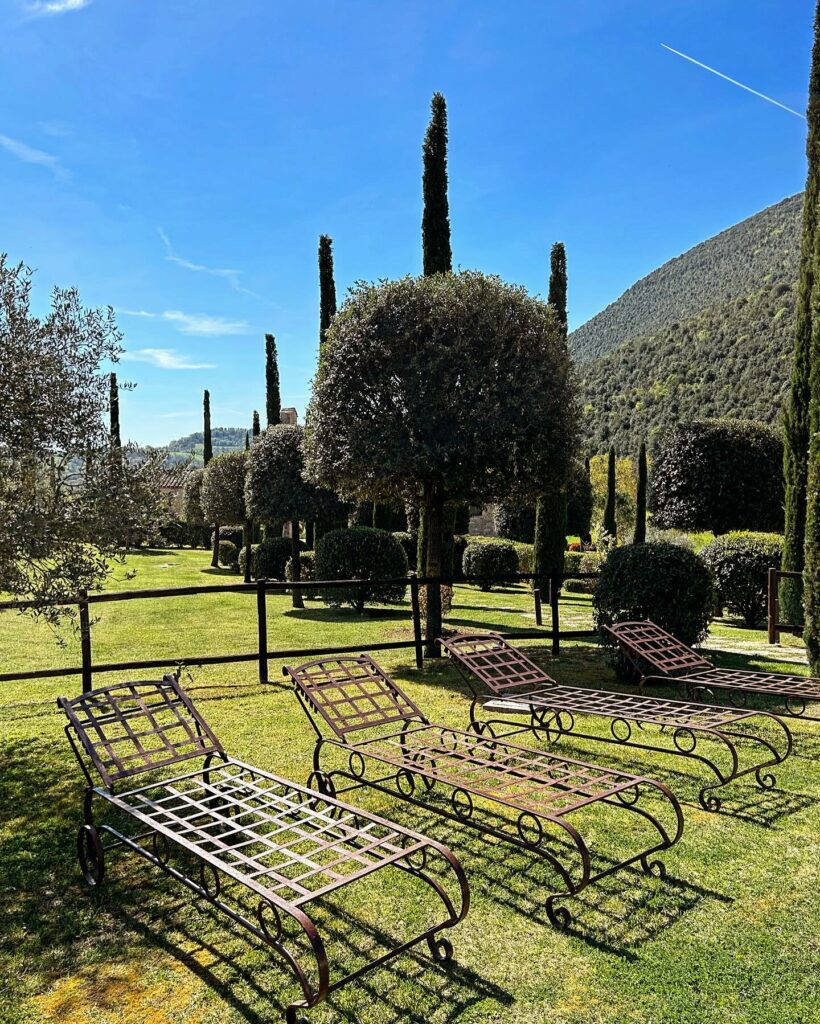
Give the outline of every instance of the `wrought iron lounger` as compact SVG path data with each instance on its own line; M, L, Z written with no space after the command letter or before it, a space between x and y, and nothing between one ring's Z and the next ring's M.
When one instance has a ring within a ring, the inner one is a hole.
M430 722L412 700L366 655L315 660L283 671L293 679L297 695L316 733L312 773L307 783L332 796L368 785L481 830L543 857L557 871L565 888L546 899L546 911L552 924L564 928L572 922L569 911L555 902L576 894L595 881L638 862L646 874L665 875L664 862L650 858L675 844L683 832L682 808L668 787L652 780ZM615 828L607 836L617 836L630 844L629 854L602 867L593 866L589 845L581 833L586 815L594 818L597 831L604 832L607 823ZM669 831L653 811L638 805L640 798L651 792L674 822ZM644 821L643 839L637 852L627 825ZM321 759L324 748L335 750L343 767L324 767ZM558 853L548 846L558 833ZM603 808L616 819L600 820ZM437 800L437 786L444 793L444 802ZM345 787L337 789L335 779L345 780ZM368 733L355 740L354 734Z
M458 634L438 641L454 661L474 696L470 708L471 727L480 735L495 735L494 725L508 726L520 713L529 714L529 723L507 732L506 736L528 731L553 743L564 735L691 758L705 764L717 778L701 788L698 801L705 810L718 811L722 802L714 791L752 772L761 788L771 789L777 781L767 769L782 762L792 749L792 736L783 722L772 714L645 696L559 685L538 665L496 633L477 634ZM578 726L577 717L591 716L610 720L608 735L585 731ZM728 770L702 751L701 739L712 740L728 754ZM777 733L781 743L777 744L760 734L743 728L764 724ZM474 681L479 680L494 697L480 695ZM501 717L476 716L477 709Z
M450 959L453 947L441 931L455 926L467 913L470 893L462 867L448 848L412 831L230 757L176 680L167 676L163 681L113 684L74 699L59 698L58 704L69 718L65 730L87 780L83 823L78 834L78 855L85 880L94 887L103 881L106 851L119 846L134 851L229 916L278 953L295 974L303 994L286 1008L286 1024L300 1022L299 1011L315 1006L331 992L424 940L438 963ZM444 905L442 919L348 974L331 981L325 944L307 912L308 905L348 885L392 866L422 881ZM94 823L93 806L96 799L112 806L129 827ZM454 875L459 890L460 910L448 893ZM427 868L450 877L447 886ZM95 786L92 771L96 770L103 784ZM298 956L307 949L304 968ZM145 776L136 787L130 780Z
M650 681L656 682L674 680L682 683L687 695L702 694L712 695L712 691L726 691L732 703L744 707L750 694L778 700L784 713L797 718L820 721L820 714L808 714L807 709L812 702L820 702L820 680L798 675L771 673L745 669L724 669L716 667L704 657L649 620L635 622L624 622L602 627L617 643L621 651L641 675L641 686Z

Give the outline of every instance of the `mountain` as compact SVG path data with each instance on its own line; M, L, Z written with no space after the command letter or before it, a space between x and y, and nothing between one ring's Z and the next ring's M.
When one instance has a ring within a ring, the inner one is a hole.
M578 363L584 413L585 447L595 453L613 444L624 453L636 448L642 439L651 444L663 430L684 419L726 416L777 422L788 386L793 335L795 287L799 254L802 194L776 204L673 259L631 287L623 296L570 336L570 347Z
M218 427L212 429L212 442L214 455L218 455L244 449L247 427ZM167 446L170 458L188 457L192 452L194 456L193 466L202 465L204 435L201 430L169 442Z

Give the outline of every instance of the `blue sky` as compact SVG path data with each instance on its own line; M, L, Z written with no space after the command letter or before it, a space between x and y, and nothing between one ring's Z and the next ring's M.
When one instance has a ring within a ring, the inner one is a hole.
M546 292L549 246L559 238L568 246L570 326L591 317L642 275L705 238L804 186L805 121L662 49L663 42L796 109L804 111L814 3L808 0L544 0L540 2L282 2L266 0L0 0L0 249L38 269L35 305L44 310L52 284L77 285L86 304L115 306L129 356L118 373L138 386L122 398L123 434L156 445L200 427L202 389L211 389L215 425L250 424L252 409L264 407L263 334L277 335L284 402L304 411L316 358L318 327L316 249L320 232L333 236L339 297L353 281L420 273L421 143L434 89L447 97L450 122L450 194L455 263L495 273L540 294Z

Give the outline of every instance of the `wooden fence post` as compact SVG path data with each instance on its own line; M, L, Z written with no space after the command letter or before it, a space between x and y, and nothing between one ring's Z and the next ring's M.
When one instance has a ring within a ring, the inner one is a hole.
M768 644L779 644L780 640L780 636L778 628L779 611L778 602L778 582L777 578L778 574L777 569L770 567L768 571Z
M423 643L419 595L419 587L417 573L414 571L409 574L411 594L411 603L415 651L416 665L419 670L423 668Z
M553 571L550 575L550 595L551 618L552 640L552 652L555 657L559 654L560 642L559 594L561 581L561 574Z
M259 683L269 683L268 666L268 654L266 595L266 578L259 578L257 582L257 603L258 635Z
M534 601L535 619L536 625L541 626L542 624L542 605L541 592L539 588L535 588L533 591Z
M92 689L92 659L91 636L88 595L86 590L81 590L79 594L78 606L79 610L82 669L82 693L89 693Z

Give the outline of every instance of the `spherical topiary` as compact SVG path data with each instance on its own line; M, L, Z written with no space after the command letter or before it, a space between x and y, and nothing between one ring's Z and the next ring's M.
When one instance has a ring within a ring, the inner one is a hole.
M268 537L257 546L252 563L252 575L256 578L264 578L278 580L285 580L285 569L287 562L291 556L292 544L290 538L282 537Z
M466 578L477 577L482 590L491 590L493 585L493 577L513 574L519 572L519 558L514 544L502 541L494 541L486 543L468 543L463 559L463 570Z
M243 546L238 555L238 567L240 572L244 577L246 564L246 548ZM259 544L253 544L251 547L251 575L254 579L256 576L256 556Z
M401 543L389 532L369 527L354 527L346 529L333 530L323 535L317 545L315 555L315 573L318 580L374 579L391 579L408 576L408 560ZM360 612L366 603L385 603L402 601L407 585L401 582L388 584L367 584L328 590L321 595L325 603L331 606L350 605Z
M238 550L242 548L244 543L244 534L241 526L221 526L219 530L219 538L220 542L227 541L233 544ZM214 533L212 530L210 540L210 545L213 546L214 538Z
M731 613L741 615L746 626L752 628L765 617L767 610L768 588L768 569L780 567L783 550L783 538L775 534L734 533L718 537L701 549L699 555L714 574L720 607L726 606Z
M220 540L218 548L218 561L221 566L235 568L238 563L238 549L236 545L230 541L226 540Z
M613 548L603 563L593 598L594 622L597 629L615 622L650 619L688 645L696 644L706 636L714 600L713 578L710 570L698 556L683 547L667 543L647 543ZM602 634L604 644L611 647L614 643ZM623 666L619 659L615 668Z

